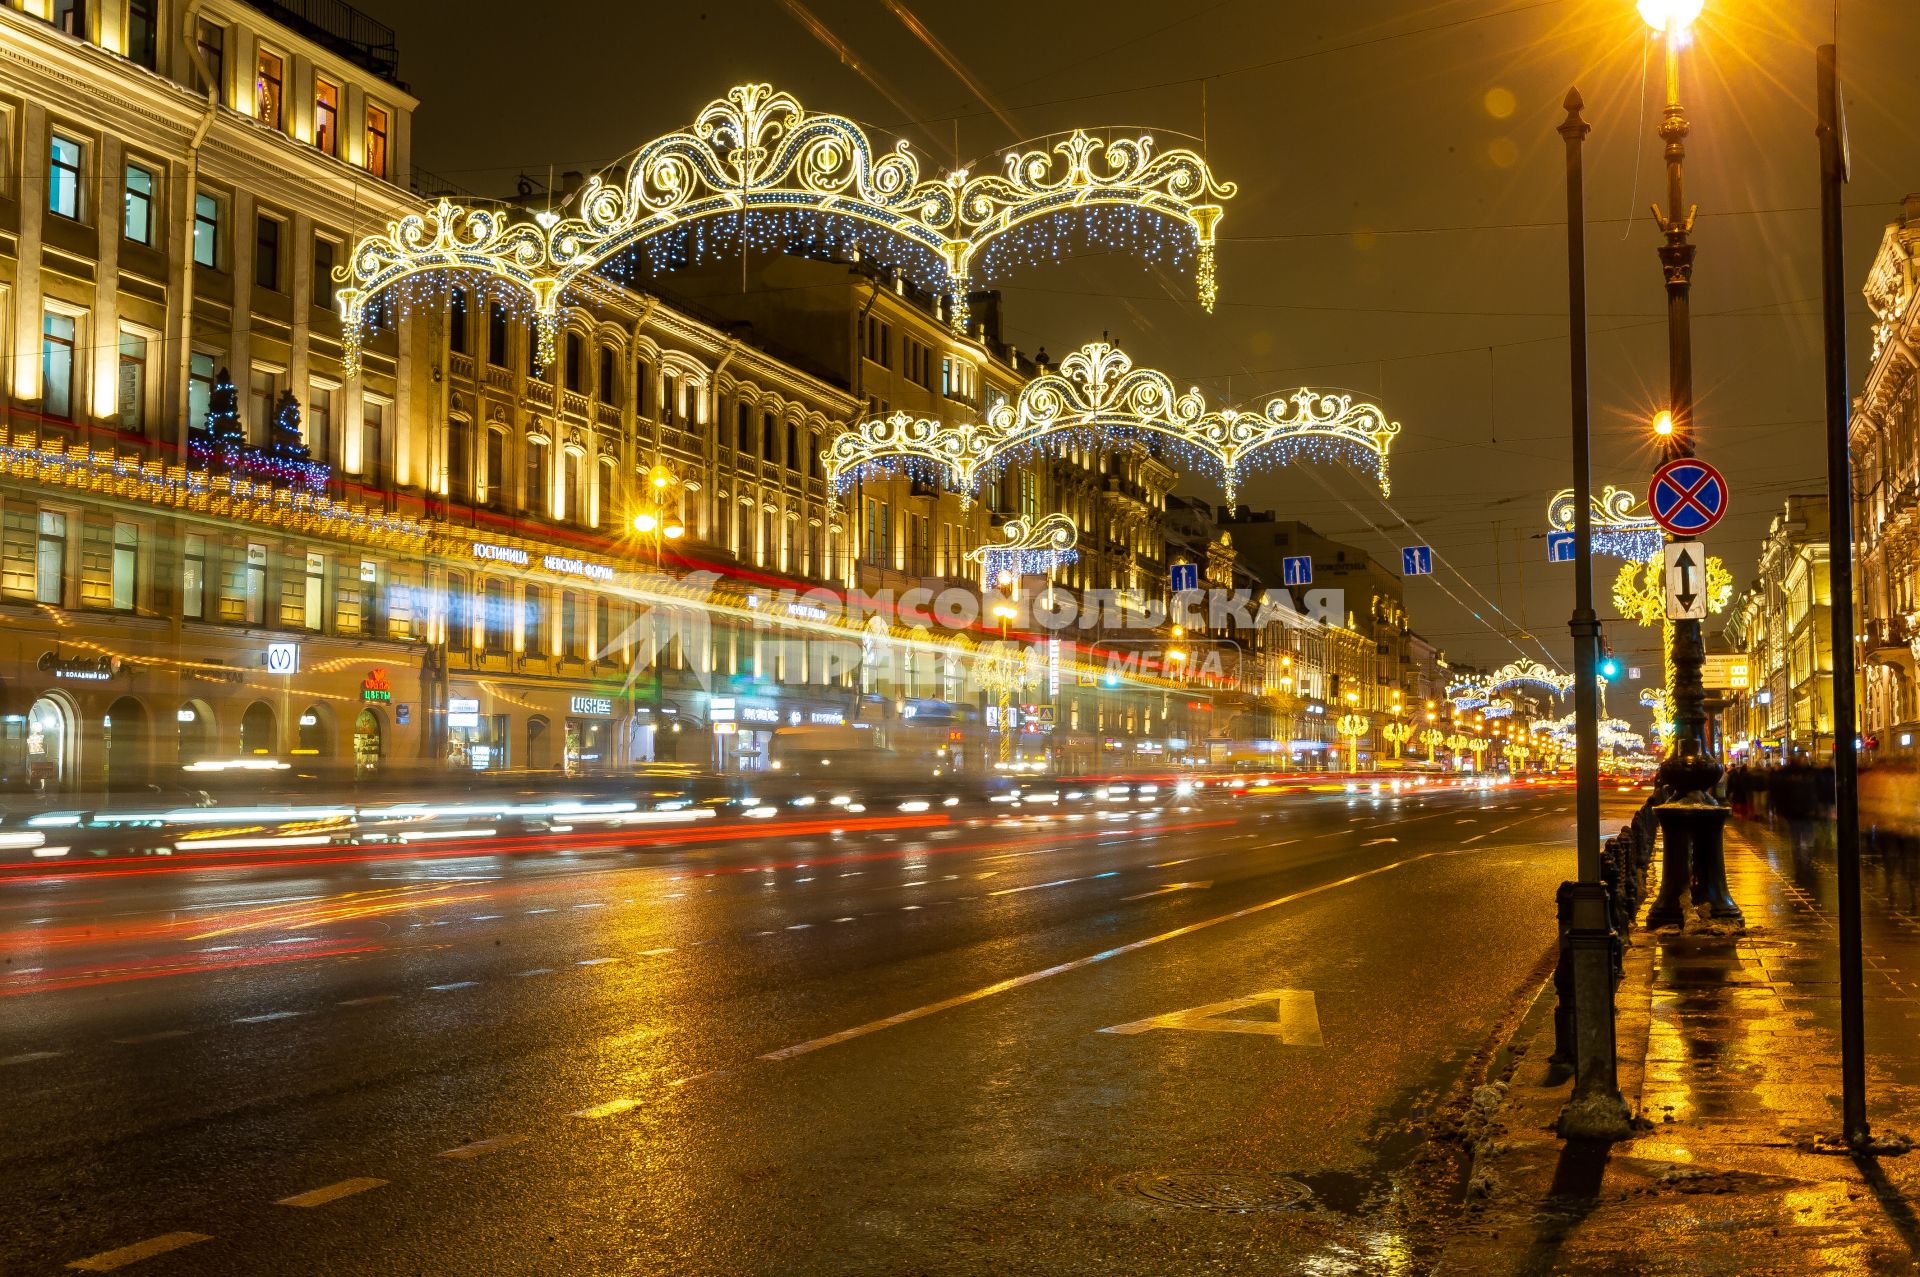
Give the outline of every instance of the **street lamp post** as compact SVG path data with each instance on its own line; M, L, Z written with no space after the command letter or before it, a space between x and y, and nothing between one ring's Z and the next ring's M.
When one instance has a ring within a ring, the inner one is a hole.
M653 552L653 566L657 575L663 567L665 542L678 540L685 534L685 527L672 509L674 492L678 486L672 474L662 465L656 464L647 472L632 520L632 530L650 540ZM659 762L664 728L664 696L660 623L660 608L655 606L652 616L653 634L651 708L653 738L652 761Z
M1583 144L1590 129L1581 116L1582 99L1571 89L1564 102L1568 114L1558 130L1565 144L1571 370L1571 421L1574 470L1576 602L1569 626L1574 645L1577 882L1563 883L1559 892L1568 928L1561 959L1570 965L1574 1037L1575 1087L1558 1123L1563 1137L1613 1141L1631 1135L1630 1114L1618 1088L1613 988L1613 929L1607 889L1603 880L1599 832L1598 733L1599 626L1592 590L1591 456L1584 209ZM1506 748L1508 760L1524 759L1524 747L1510 743ZM1476 741L1476 757L1488 744Z
M1693 904L1707 906L1715 918L1743 919L1727 887L1723 842L1728 810L1712 794L1723 770L1706 740L1703 624L1696 619L1674 622L1672 646L1674 730L1670 748L1659 769L1659 815L1665 847L1661 892L1648 913L1649 926L1676 923L1683 919L1682 892L1690 891ZM1664 141L1668 208L1655 214L1665 238L1658 251L1668 298L1671 434L1663 437L1669 459L1694 457L1696 432L1691 364L1690 289L1696 249L1689 238L1697 210L1685 202L1683 174L1688 123L1679 95L1680 49L1704 0L1639 0L1638 11L1664 43L1666 103L1657 132Z

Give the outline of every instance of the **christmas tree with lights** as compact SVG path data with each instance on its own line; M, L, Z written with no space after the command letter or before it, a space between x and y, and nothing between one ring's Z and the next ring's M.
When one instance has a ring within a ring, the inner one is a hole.
M304 436L300 403L289 390L283 390L275 404L265 449L250 453L247 459L249 469L275 483L307 488L316 492L325 486L328 474L327 467L313 459Z
M226 368L220 368L209 396L207 413L203 423L191 429L189 444L190 454L208 464L228 471L236 467L245 444L245 432L239 413L237 388Z

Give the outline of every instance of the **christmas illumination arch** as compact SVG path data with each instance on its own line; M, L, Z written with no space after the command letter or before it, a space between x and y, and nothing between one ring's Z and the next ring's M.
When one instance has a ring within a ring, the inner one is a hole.
M1388 452L1401 427L1378 406L1347 395L1300 389L1271 398L1258 413L1210 409L1197 388L1180 393L1164 372L1134 366L1129 356L1108 342L1093 342L1063 358L1057 371L1041 373L1026 384L1017 400L996 406L983 422L942 423L901 412L861 422L835 439L823 455L830 493L841 494L861 479L901 473L952 486L965 502L1006 465L1046 447L1102 447L1130 439L1158 440L1183 460L1204 463L1219 471L1228 502L1234 502L1243 466L1306 457L1351 461L1371 468L1384 494L1390 491Z
M1158 149L1153 136L1108 137L1075 130L1056 143L1008 152L1000 172L928 174L905 141L884 149L847 117L809 112L791 94L749 83L706 105L689 128L652 139L612 174L592 177L566 214L530 214L442 202L360 241L337 275L349 365L354 364L377 298L425 287L472 286L494 299L524 307L536 326L540 364L551 362L560 309L611 283L629 283L639 258L658 271L749 246L854 255L891 262L948 301L954 327L966 330L968 293L1012 263L1057 252L1074 227L1153 259L1193 260L1198 300L1210 311L1215 301L1215 230L1236 187L1215 179L1204 158L1189 148Z

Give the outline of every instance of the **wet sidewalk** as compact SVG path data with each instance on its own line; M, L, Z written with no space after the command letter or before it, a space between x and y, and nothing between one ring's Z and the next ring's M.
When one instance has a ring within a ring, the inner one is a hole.
M1482 1094L1484 1120L1465 1133L1479 1148L1465 1225L1447 1246L1437 1271L1450 1273L1689 1274L1920 1274L1920 1153L1897 1154L1897 1133L1920 1135L1920 871L1911 856L1870 854L1862 863L1869 1112L1875 1134L1889 1141L1884 1154L1865 1158L1831 1151L1840 1126L1839 1013L1832 848L1796 855L1767 825L1735 822L1727 830L1729 884L1749 923L1744 933L1708 926L1635 933L1618 995L1622 1091L1643 1133L1606 1151L1563 1144L1552 1129L1572 1083L1546 1063L1553 1046L1551 1015L1530 1018L1506 1095Z

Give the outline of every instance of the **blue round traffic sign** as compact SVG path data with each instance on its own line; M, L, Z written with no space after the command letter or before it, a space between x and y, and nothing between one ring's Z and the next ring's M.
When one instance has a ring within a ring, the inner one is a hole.
M1656 523L1675 536L1690 537L1705 532L1720 521L1727 509L1728 489L1725 480L1715 468L1698 459L1684 458L1665 463L1654 475L1648 498L1649 510Z

